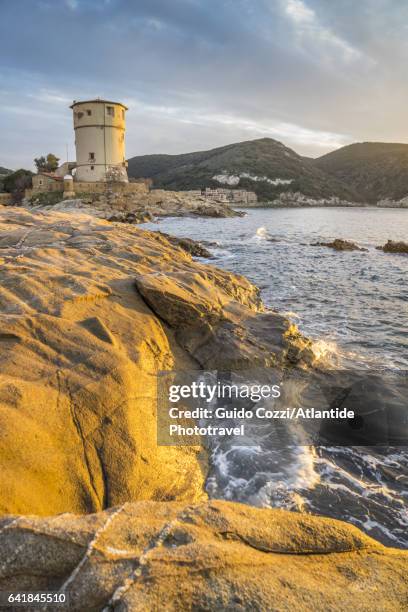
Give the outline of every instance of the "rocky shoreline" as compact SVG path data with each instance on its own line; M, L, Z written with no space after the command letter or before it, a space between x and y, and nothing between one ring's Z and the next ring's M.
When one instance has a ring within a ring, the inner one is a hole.
M134 223L142 223L157 217L175 216L182 217L189 216L214 217L218 218L242 216L242 212L235 211L226 203L209 200L203 197L193 196L187 192L180 192L157 189L143 194L137 195L133 193L108 191L104 193L84 194L75 199L67 199L60 201L55 201L55 197L60 198L60 194L39 194L23 201L24 206L38 210L80 212L117 222ZM54 200L49 202L49 195L54 196Z
M405 579L408 553L387 548L361 533L357 528L335 520L298 514L280 510L258 509L232 503L215 501L193 504L145 501L125 504L94 515L80 516L69 514L47 518L10 516L0 519L0 546L4 554L4 561L0 569L0 587L2 591L57 591L69 602L66 606L58 604L58 609L74 612L165 610L169 611L192 610L316 610L320 611L373 610L405 610L408 587ZM56 606L37 606L37 610L55 610Z
M367 609L379 604L383 609L402 609L408 593L404 577L408 554L383 547L352 526L337 521L276 510L263 510L222 502L207 502L204 487L207 471L207 455L200 447L169 447L156 445L156 376L160 370L179 370L311 367L316 360L312 345L285 317L264 307L257 288L244 277L192 260L194 245L125 223L107 221L74 208L68 211L0 207L0 409L2 470L0 474L0 545L4 551L0 577L0 589L60 589L71 596L70 610L131 609L171 609L309 609L311 605L322 610ZM321 581L322 571L331 580Z
M323 207L368 207L371 205L358 202L350 201L334 196L323 198L315 198L307 196L300 192L289 192L282 192L278 197L272 200L250 204L243 204L241 208L274 208Z
M315 198L307 196L300 192L283 192L278 197L273 200L253 203L240 204L239 208L310 208L321 207L325 208L342 207L351 208L355 207L362 208L394 208L403 209L408 208L408 198L404 198L400 200L385 199L379 200L375 203L360 201L354 201L342 199L336 196L332 196L327 198Z
M0 511L43 514L63 512L94 512L128 500L151 499L198 499L202 497L206 458L195 448L156 447L155 411L156 377L158 370L214 368L225 369L309 364L314 358L311 345L286 318L263 307L258 289L243 277L194 261L189 253L160 233L144 231L136 226L110 222L79 213L42 212L4 206L0 211L0 277L1 405L3 426L2 455L7 458L0 476ZM19 420L9 418L9 414L19 414ZM27 489L26 480L35 483Z

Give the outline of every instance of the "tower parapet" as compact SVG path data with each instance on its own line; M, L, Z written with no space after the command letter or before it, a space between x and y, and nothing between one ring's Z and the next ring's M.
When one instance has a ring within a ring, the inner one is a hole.
M127 164L125 156L125 114L128 109L121 103L98 99L84 101L74 101L70 108L73 109L73 117L75 133L76 159L76 169L75 180L86 182L104 182L113 181L128 182L127 169Z

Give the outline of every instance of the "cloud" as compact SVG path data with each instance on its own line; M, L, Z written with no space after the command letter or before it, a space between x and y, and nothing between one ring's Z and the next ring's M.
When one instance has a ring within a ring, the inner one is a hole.
M239 114L234 114L226 112L212 112L202 108L198 105L192 106L181 106L159 105L145 103L139 99L127 98L123 101L131 108L127 118L131 120L132 111L152 120L160 118L190 125L211 128L214 132L224 128L240 130L240 133L248 132L248 137L256 138L268 136L291 144L296 147L303 146L311 146L325 149L330 148L334 149L349 143L353 140L350 135L327 131L309 129L301 125L277 120L261 121Z
M247 0L90 0L30 0L23 11L16 0L1 0L0 41L0 166L26 165L45 149L64 155L65 142L73 143L72 118L69 106L72 99L103 97L129 101L127 144L129 155L156 152L174 153L207 148L245 139L268 136L281 140L302 154L315 156L352 141L371 140L408 141L401 129L406 119L408 45L407 40L408 4L398 0Z
M340 54L342 59L347 62L356 60L362 57L361 52L339 36L330 28L323 25L320 21L315 11L309 7L303 0L283 0L283 8L285 13L288 18L295 26L299 42L307 49L323 47L329 52Z
M312 24L316 21L316 17L314 11L307 7L302 0L287 0L285 8L286 14L296 22L300 24Z
M62 92L44 89L41 89L38 93L28 94L27 93L28 97L41 102L45 102L47 104L52 104L58 106L60 109L62 105L68 105L72 103L72 99L63 93Z
M188 114L184 109L176 113L180 121L186 122L187 121L191 124L211 126L216 129L220 127L233 127L239 130L248 132L248 136L254 138L268 136L275 139L280 140L297 148L301 146L306 145L327 150L328 147L334 149L349 143L352 140L350 136L336 133L317 130L308 129L297 124L278 121L261 122L241 116L234 116L226 114L204 114L191 110Z

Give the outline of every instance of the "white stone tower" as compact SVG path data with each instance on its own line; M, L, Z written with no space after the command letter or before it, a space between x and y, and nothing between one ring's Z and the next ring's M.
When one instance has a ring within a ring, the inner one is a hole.
M127 163L125 157L125 114L128 108L121 103L98 99L84 101L74 101L72 105L75 134L76 158L76 169L75 180L88 182L109 181L116 181L127 182Z

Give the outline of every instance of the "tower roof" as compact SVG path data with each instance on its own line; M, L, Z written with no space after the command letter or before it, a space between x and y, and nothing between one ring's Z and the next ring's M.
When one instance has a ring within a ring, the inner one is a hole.
M122 106L125 110L128 110L128 107L122 103L98 98L94 99L86 100L81 101L79 99L78 101L74 100L73 103L70 107L70 108L74 108L75 106L80 104L97 103L109 104Z

